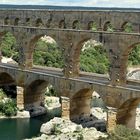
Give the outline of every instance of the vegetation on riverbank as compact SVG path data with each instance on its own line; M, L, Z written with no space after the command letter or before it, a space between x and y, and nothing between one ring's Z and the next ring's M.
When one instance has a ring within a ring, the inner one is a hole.
M140 131L139 131L135 129L131 129L124 127L126 126L118 125L115 129L115 130L109 133L108 136L109 137L103 138L98 139L101 140L139 140L140 136Z
M15 99L12 99L6 96L6 94L2 91L4 90L0 89L0 115L5 116L9 116L7 117L14 116L17 114L17 110L16 103L14 100Z

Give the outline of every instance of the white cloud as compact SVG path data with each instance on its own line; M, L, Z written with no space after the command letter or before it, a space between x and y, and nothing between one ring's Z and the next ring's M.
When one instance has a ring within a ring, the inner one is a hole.
M0 4L22 4L27 5L25 4L29 5L27 4L36 5L54 5L71 6L82 6L99 7L133 7L131 8L135 7L140 8L140 0L0 0Z

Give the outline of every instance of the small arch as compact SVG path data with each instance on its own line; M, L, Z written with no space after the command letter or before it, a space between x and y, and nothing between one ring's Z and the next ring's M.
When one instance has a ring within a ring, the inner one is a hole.
M9 17L6 17L4 20L4 25L9 25L10 24L10 20Z
M36 22L35 26L38 27L42 27L44 25L42 19L40 18L39 17L36 21Z
M104 24L103 29L103 31L107 31L112 32L114 31L113 27L110 21L108 21Z
M121 30L124 32L128 32L129 33L133 31L132 24L129 22L124 22L121 27Z
M90 21L88 24L88 30L97 31L97 25L94 21Z
M31 25L30 21L31 23L31 19L30 18L26 18L26 20L25 21L27 26L30 26Z
M81 26L79 21L77 20L75 20L72 24L72 29L80 29L81 27L79 26Z
M14 22L14 24L16 27L19 23L19 18L16 18Z
M59 23L59 28L63 28L62 29L66 28L65 21L66 20L61 20Z

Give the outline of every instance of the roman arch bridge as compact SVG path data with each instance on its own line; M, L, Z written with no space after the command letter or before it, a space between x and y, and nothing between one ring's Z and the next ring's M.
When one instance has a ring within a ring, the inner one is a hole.
M39 106L43 100L43 96L42 93L49 83L55 87L60 96L67 97L68 101L62 98L62 116L67 116L72 117L83 113L88 114L90 111L90 101L93 91L96 91L101 97L107 106L115 108L114 112L115 120L118 124L123 124L129 127L135 127L136 109L140 101L140 82L135 80L128 80L126 75L127 71L127 63L129 54L136 45L140 43L140 12L118 11L96 11L52 10L0 10L0 38L2 38L6 32L10 32L15 36L18 45L19 61L18 65L0 63L0 85L8 85L15 84L17 87L17 103L18 107L27 109L34 105L35 106ZM80 54L82 47L82 43L90 39L97 40L103 44L103 46L107 53L110 63L109 76L91 73L80 72L79 68ZM63 52L64 65L63 69L44 67L38 67L33 65L33 58L34 46L38 39L45 35L53 37ZM127 23L131 23L133 32L129 33L124 32L124 25ZM91 30L91 24L95 22L98 29L95 31ZM111 23L114 31L112 32L107 31L107 25ZM108 114L108 120L110 120L112 114Z

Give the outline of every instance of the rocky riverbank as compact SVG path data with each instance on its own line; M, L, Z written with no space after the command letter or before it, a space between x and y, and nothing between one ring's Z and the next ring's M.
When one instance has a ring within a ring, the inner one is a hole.
M40 130L41 134L41 136L36 138L32 138L32 140L63 140L94 140L92 139L97 140L101 137L107 137L107 135L106 134L96 130L97 129L93 127L91 128L83 128L82 125L79 125L74 123L69 120L67 120L60 118L56 118L55 116L55 118L48 122L42 125Z

